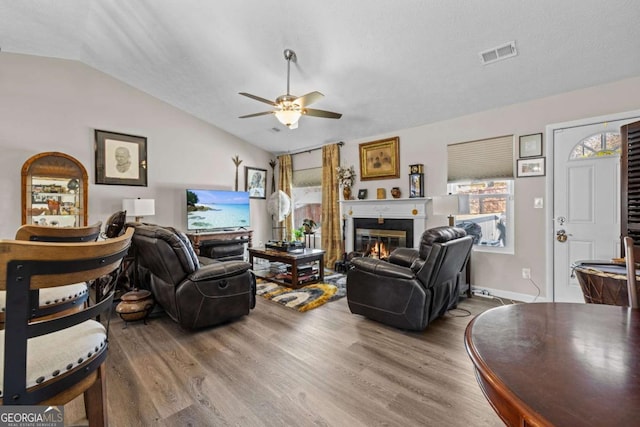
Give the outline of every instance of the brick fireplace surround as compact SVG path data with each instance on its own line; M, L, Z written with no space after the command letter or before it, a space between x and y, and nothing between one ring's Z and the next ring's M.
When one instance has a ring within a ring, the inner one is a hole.
M346 219L345 236L346 234L345 248L347 253L354 251L354 239L355 235L354 224L354 218L387 219L405 219L413 221L413 237L406 240L412 241L412 247L417 248L422 234L427 227L427 204L431 198L406 198L402 199L390 199L352 200L342 201L340 202L342 218Z

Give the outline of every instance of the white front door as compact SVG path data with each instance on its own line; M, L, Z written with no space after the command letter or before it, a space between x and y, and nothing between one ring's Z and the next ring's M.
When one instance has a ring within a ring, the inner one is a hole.
M620 126L632 120L619 121L556 129L553 136L554 158L554 228L553 258L554 264L554 302L585 302L578 281L571 277L571 265L578 260L609 260L620 255L620 155L608 153L601 156L572 158L572 153L576 147L582 148L581 142L590 137L607 133L619 133ZM584 152L588 152L591 147L587 144Z

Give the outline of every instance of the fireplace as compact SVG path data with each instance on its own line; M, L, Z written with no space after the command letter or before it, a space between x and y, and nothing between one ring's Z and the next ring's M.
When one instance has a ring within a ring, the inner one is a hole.
M370 256L384 259L395 249L399 247L413 247L413 220L409 219L385 219L381 220L377 218L353 218L353 247L355 252L361 253L365 256Z
M354 247L356 236L356 228L364 228L372 230L401 230L406 231L406 240L403 246L414 248L419 242L422 234L427 227L427 205L430 199L426 198L408 198L404 199L384 199L346 200L340 202L344 226L345 249L347 253L358 250ZM395 235L390 238L395 240ZM402 245L398 240L398 246ZM402 222L397 223L398 219Z

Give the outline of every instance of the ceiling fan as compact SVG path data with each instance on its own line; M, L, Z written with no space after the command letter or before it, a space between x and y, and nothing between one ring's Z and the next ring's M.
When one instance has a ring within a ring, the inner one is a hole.
M287 62L287 93L278 97L275 102L249 93L241 92L239 94L270 105L276 108L275 110L257 113L241 116L238 118L247 118L270 114L274 114L279 121L290 129L296 129L298 126L298 120L303 115L326 118L339 119L343 114L322 110L306 108L307 106L319 100L325 96L321 92L315 91L299 97L290 94L290 62L296 60L296 55L294 51L290 49L284 49L284 56Z

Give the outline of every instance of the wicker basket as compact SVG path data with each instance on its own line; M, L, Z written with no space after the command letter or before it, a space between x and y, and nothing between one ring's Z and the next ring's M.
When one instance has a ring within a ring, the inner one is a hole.
M618 274L599 270L596 265L586 266L579 265L574 267L575 273L582 290L584 298L586 303L614 305L621 306L628 306L628 297L626 276L623 269L622 274Z

